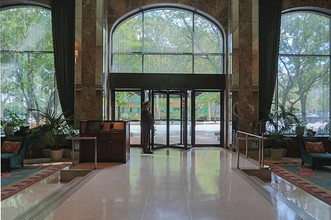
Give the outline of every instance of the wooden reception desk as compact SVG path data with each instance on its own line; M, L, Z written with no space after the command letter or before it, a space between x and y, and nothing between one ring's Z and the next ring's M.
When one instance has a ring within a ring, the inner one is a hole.
M91 120L87 121L80 121L80 137L97 137L97 162L120 162L125 163L129 160L130 154L130 131L129 122L123 121L113 121ZM79 162L94 162L94 142L91 140L85 140L80 142L80 155Z

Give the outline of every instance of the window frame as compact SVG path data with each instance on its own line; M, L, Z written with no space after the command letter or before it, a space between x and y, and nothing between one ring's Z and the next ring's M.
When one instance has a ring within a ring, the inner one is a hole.
M176 10L192 13L192 33L193 39L195 35L194 32L194 25L196 15L204 19L217 28L220 34L222 42L220 46L222 51L218 53L214 52L206 53L194 53L194 40L192 40L192 53L181 52L183 53L161 52L148 52L144 51L144 47L143 43L141 51L133 51L129 52L121 53L121 55L136 55L141 56L141 71L137 71L136 73L141 73L145 74L144 64L145 56L154 55L167 56L171 55L186 56L191 56L192 64L192 69L191 73L194 74L196 69L195 64L195 56L221 56L221 63L219 72L211 73L201 73L204 74L226 74L226 46L226 38L224 30L217 20L214 19L209 15L197 9L187 6L179 4L161 4L153 4L142 7L132 11L123 16L115 22L110 32L109 37L110 46L109 47L110 54L109 59L109 69L110 73L134 73L131 71L113 71L114 67L114 61L113 56L119 54L114 52L113 47L114 41L113 36L119 26L124 23L128 20L137 16L142 16L142 42L144 41L144 13L147 13L153 10ZM174 74L188 74L180 72Z
M54 62L54 46L52 41L51 50L47 49L43 50L43 49L28 50L24 49L20 50L14 49L4 49L0 48L1 53L5 53L12 54L11 57L15 57L17 53L21 55L21 56L25 56L45 54L49 55L53 57L52 63L54 72L53 76L52 89L53 93L49 97L49 102L45 103L45 108L50 106L50 104L54 107L56 111L61 111L60 103L58 97L57 87L56 80ZM21 9L28 8L38 8L42 10L46 10L49 12L50 26L51 24L51 8L49 5L38 2L32 1L27 4L26 1L8 1L0 4L0 13L6 10L21 8ZM19 108L11 108L7 110L21 115L26 117L27 123L33 127L39 124L34 124L34 120L38 122L41 118L35 118L32 114L28 112L28 108L24 102ZM52 32L52 27L50 27L50 31ZM5 117L5 114L0 116Z
M294 57L303 58L311 58L309 57L316 58L318 57L323 58L328 58L329 64L329 71L328 75L329 79L329 94L328 110L329 108L328 117L328 121L329 127L328 131L323 130L328 133L320 133L316 135L326 135L330 136L330 127L331 117L330 113L331 107L331 99L330 101L331 93L330 89L331 87L331 44L330 46L331 38L331 10L315 7L297 7L297 8L285 10L283 11L282 16L284 15L288 15L290 13L305 13L316 14L320 16L328 17L329 19L329 50L328 54L313 54L309 53L295 54L284 53L278 52L278 71L275 88L274 93L274 104L273 102L274 111L279 108L279 77L280 69L279 64L281 57L290 58ZM288 135L294 134L294 130L293 129L293 133L292 133ZM309 123L309 121L308 121L304 123ZM308 112L305 113L308 114ZM307 128L309 128L308 125ZM280 44L281 46L281 41Z

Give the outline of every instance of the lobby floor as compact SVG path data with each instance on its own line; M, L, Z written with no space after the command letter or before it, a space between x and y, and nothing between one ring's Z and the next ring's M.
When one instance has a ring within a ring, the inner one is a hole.
M60 182L58 173L32 186L1 202L1 219L71 219L138 220L167 220L187 219L194 220L231 219L235 220L278 219L313 219L326 220L331 219L331 210L330 206L302 191L278 177L273 175L273 182L268 184L252 180L236 168L236 153L225 149L209 148L195 148L190 150L164 149L158 150L151 154L142 154L139 148L131 148L131 157L127 164L113 163L98 163L98 168L74 183L65 184ZM257 166L251 160L240 157L240 168L254 168ZM93 163L80 164L75 168L93 168Z

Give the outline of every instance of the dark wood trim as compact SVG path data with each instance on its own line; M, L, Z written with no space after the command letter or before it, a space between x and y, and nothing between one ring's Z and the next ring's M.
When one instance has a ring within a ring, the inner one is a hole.
M121 88L132 89L138 88L145 89L165 89L169 90L176 89L208 89L225 90L225 74L158 74L122 73L111 73L110 78L110 83L111 89L117 89Z

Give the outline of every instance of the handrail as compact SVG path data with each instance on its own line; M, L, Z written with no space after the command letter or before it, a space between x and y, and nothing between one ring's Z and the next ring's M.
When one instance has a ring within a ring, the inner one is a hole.
M245 140L245 149L246 159L248 156L248 140L258 140L259 142L259 164L259 168L264 168L268 167L264 165L264 140L268 139L262 135L262 136L241 131L235 131L236 145L238 146L236 147L237 153L237 169L239 169L239 163L240 153L239 144L239 140ZM239 134L242 134L246 136L244 137L239 137Z

